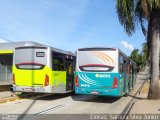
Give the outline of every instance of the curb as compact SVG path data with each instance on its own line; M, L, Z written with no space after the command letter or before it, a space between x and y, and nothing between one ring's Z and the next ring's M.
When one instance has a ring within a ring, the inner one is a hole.
M138 94L140 94L140 92L142 89L146 81L144 81L140 87L140 89L139 87L137 91L132 98L128 103L124 109L123 110L121 114L120 113L120 117L121 115L126 117L122 117L124 118L121 120L125 120L133 106L136 101L134 97ZM121 119L116 119L119 120Z

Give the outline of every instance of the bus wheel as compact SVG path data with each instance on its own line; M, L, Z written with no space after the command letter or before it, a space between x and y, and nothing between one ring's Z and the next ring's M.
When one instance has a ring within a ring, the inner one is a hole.
M129 94L128 89L127 91L124 95L124 97L127 97Z

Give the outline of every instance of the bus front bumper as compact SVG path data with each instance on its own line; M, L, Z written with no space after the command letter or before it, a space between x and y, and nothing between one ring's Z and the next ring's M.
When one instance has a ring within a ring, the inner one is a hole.
M33 92L46 93L51 93L52 91L52 87L50 86L32 86L34 87L26 86L17 86L13 85L13 91L26 92Z

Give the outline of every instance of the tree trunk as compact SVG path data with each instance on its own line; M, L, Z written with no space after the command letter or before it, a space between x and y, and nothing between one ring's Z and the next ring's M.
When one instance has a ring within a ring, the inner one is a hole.
M160 98L159 83L158 84L159 78L159 49L160 33L160 9L153 9L152 13L151 14L151 19L152 17L151 22L152 26L151 31L152 32L151 35L151 76L150 85L148 97L150 99L158 99Z
M151 33L152 28L151 30L152 26L152 23L151 25L152 18L150 18L148 25L147 39L147 62L150 69L149 70L150 74L151 72L151 41L152 43L151 39L152 40L151 38L152 34L151 36L152 31Z

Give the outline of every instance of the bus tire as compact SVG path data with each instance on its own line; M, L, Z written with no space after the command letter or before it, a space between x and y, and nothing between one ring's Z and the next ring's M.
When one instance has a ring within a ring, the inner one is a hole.
M124 97L128 97L129 94L128 89L127 91L124 95Z

